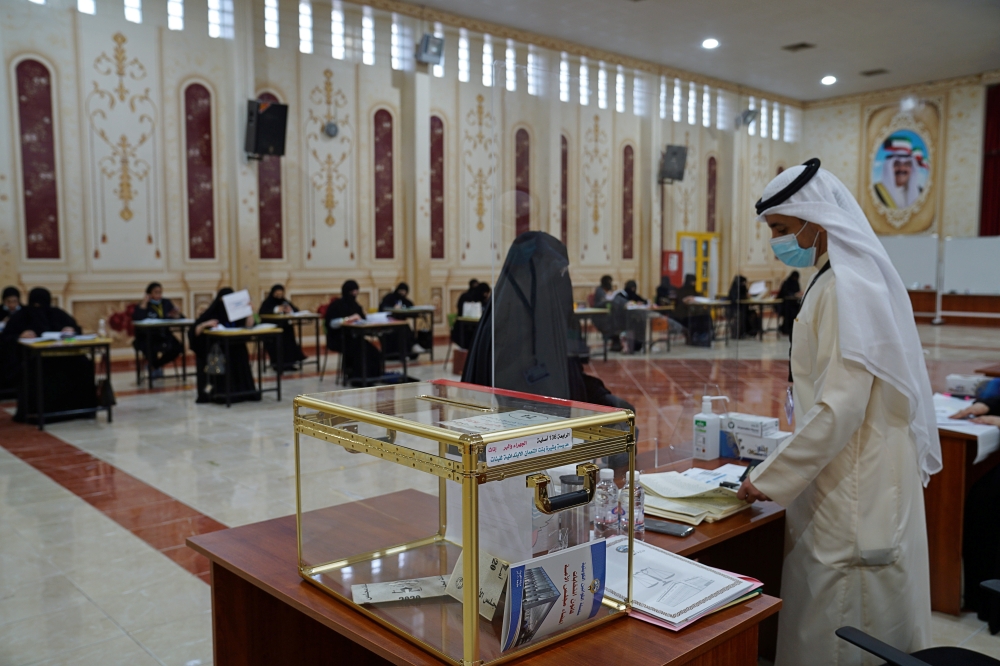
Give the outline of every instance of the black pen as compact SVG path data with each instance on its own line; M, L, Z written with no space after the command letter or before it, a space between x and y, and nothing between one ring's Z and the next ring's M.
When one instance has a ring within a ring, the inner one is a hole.
M731 489L738 489L743 481L747 479L749 474L756 465L760 463L755 462L748 465L739 479L738 483L728 482L720 482L719 486Z

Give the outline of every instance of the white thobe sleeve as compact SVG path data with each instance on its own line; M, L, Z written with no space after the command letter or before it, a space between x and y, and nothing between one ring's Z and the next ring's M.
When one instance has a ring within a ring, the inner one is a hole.
M809 374L815 378L815 404L804 416L795 434L783 443L775 453L755 468L749 477L755 488L786 508L844 448L863 423L872 389L874 377L865 367L842 357L839 342L839 324L835 289L831 288L822 292L813 321L818 330L813 371Z

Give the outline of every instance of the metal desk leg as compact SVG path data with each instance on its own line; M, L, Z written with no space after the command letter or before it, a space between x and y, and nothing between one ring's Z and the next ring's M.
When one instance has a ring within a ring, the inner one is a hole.
M315 332L315 339L316 343L315 350L317 372L321 374L321 381L322 379L322 373L325 368L325 364L321 370L320 359L320 322L319 318L314 318Z
M106 383L107 391L113 394L113 390L111 382L111 370L110 349L110 345L104 345L103 347L105 372L106 376ZM113 422L112 410L113 402L109 400L107 407L108 424Z
M283 354L283 345L279 344L277 351L278 369L276 377L277 401L281 401L281 385L284 365ZM304 361L302 367L304 370ZM300 334L301 332L301 326L300 328Z
M141 373L139 343L138 339L140 328L135 328L136 338L134 346L133 344L135 355L136 381L137 387L141 387L142 382Z
M184 328L180 328L182 348L181 360L182 374L182 384L186 386L187 375L186 370L186 349L187 337Z
M398 338L399 338L400 354L402 360L403 374L403 381L405 381L408 375L408 351L410 350L405 349L405 336L399 335Z
M430 344L430 360L433 365L434 359L434 330L433 313L427 313L427 319L429 327L430 335L431 339Z
M367 388L367 364L366 362L367 350L364 346L367 342L362 335L360 344L361 352L362 378L363 382L362 386Z
M149 331L146 331L146 357L148 386L151 391L153 388L153 381L151 361L152 355L152 349L151 336Z
M44 389L43 368L42 355L40 352L36 354L36 372L37 382L36 391L38 426L38 430L44 430Z
M224 356L226 363L225 373L226 375L226 404L227 408L230 408L232 403L231 398L231 390L232 366L230 354L230 344L229 337L227 336L223 338L224 350Z

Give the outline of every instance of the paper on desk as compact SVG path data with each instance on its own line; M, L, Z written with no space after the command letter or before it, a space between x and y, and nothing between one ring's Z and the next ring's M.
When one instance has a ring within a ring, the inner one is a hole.
M995 426L972 423L967 420L948 418L953 414L971 405L973 401L968 401L940 394L934 394L933 399L939 428L946 428L950 430L977 437L977 455L973 463L978 463L1000 448L1000 429Z
M390 319L390 314L387 312L378 312L372 313L366 315L365 323L374 324L382 324L389 323Z
M445 576L433 576L428 577L379 583L358 584L351 587L353 601L358 604L387 602L418 599L440 597L445 595L448 581Z
M758 281L750 284L748 288L748 295L752 297L763 295L767 290L767 285L765 281Z
M250 304L250 296L248 290L244 289L230 294L224 295L222 298L229 321L234 323L253 315L253 310Z
M710 298L698 296L691 297L693 303L698 304L708 304L714 302Z
M687 499L716 498L732 501L736 501L736 490L720 487L716 484L708 484L702 481L690 478L680 473L671 471L659 473L643 474L640 481L646 490L662 497L667 498Z
M699 481L704 483L717 485L722 482L739 483L740 478L746 469L746 466L729 463L718 468L714 469L689 468L681 474L685 477Z

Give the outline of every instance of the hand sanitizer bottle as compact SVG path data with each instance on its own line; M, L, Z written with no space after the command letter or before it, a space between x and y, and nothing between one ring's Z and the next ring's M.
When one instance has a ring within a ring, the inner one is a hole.
M728 398L724 396L706 396L702 398L701 412L695 415L693 420L694 444L694 459L711 460L718 459L720 455L720 416L713 413L712 400L724 400L728 403Z

